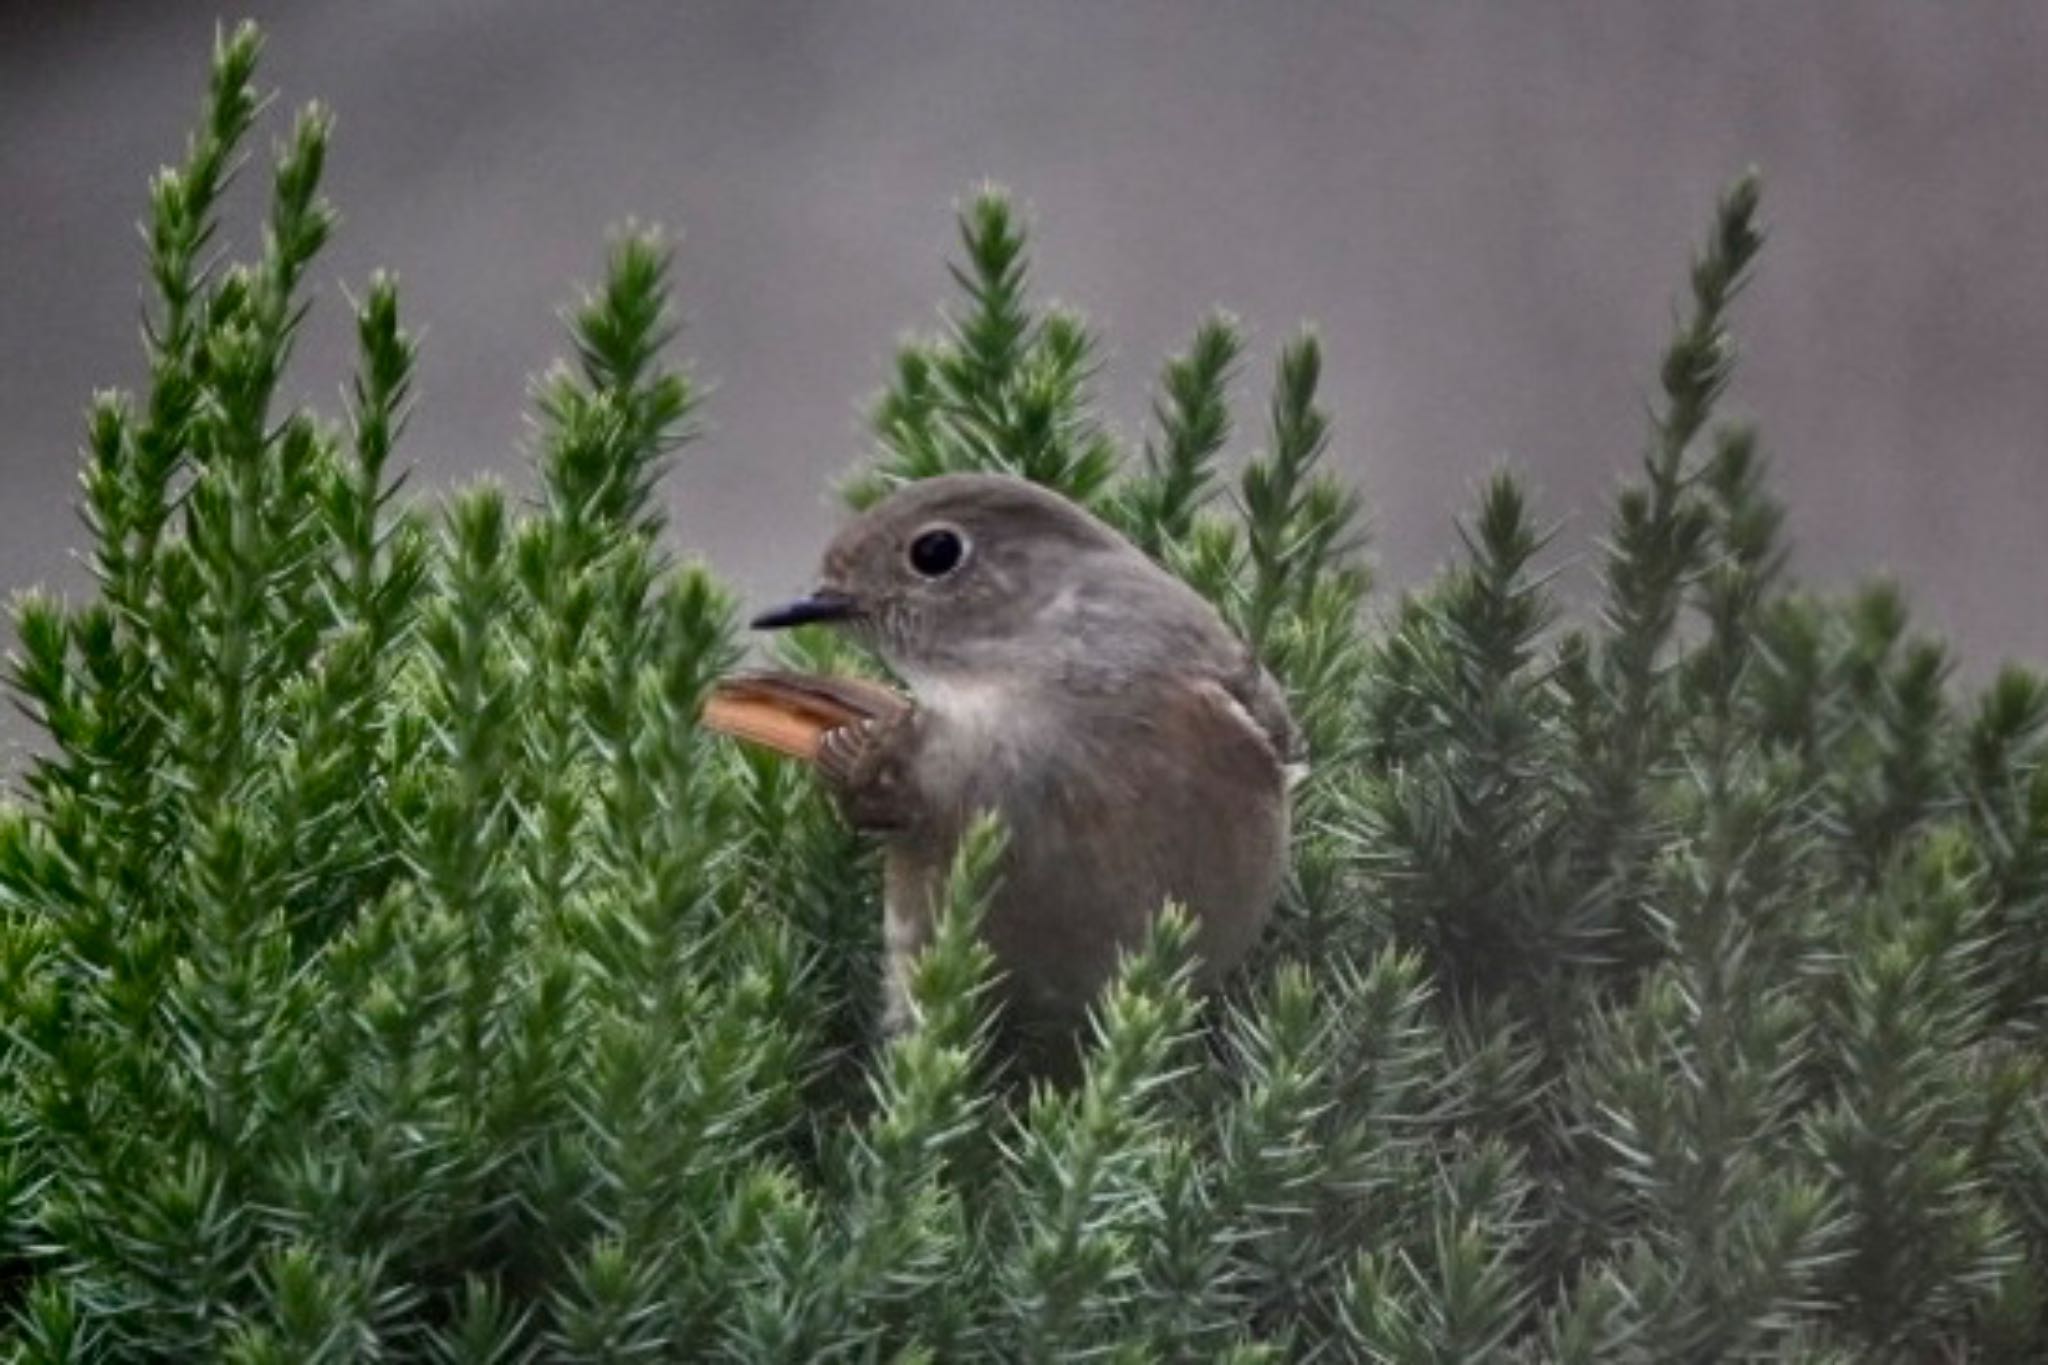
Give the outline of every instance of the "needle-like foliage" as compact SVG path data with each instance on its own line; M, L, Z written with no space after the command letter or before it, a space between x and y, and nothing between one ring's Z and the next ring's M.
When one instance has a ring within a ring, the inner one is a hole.
M0 812L0 1349L12 1360L523 1361L2040 1361L2048 1350L2048 683L2012 667L1971 698L1890 585L1831 601L1798 589L1756 429L1716 415L1732 376L1731 307L1763 241L1753 176L1722 198L1660 370L1646 457L1616 498L1590 620L1568 621L1550 534L1511 474L1486 481L1444 573L1370 620L1359 494L1338 480L1314 334L1284 343L1256 451L1239 452L1231 396L1249 363L1235 322L1209 319L1160 377L1150 431L1127 443L1095 414L1096 340L1074 315L1035 302L1023 218L994 190L962 210L958 296L938 336L906 346L875 412L876 458L848 487L853 502L947 469L1006 469L1076 496L1219 605L1287 686L1308 750L1291 876L1268 943L1215 1000L1194 993L1189 920L1162 906L1058 1079L1024 1080L1000 1021L980 916L1002 874L1003 830L987 817L962 841L930 946L908 975L914 1027L880 1033L878 868L799 767L705 736L694 721L708 685L739 658L730 593L667 545L661 477L694 433L697 387L673 362L672 249L658 233L628 229L567 319L569 357L536 383L532 506L484 482L430 506L399 497L417 346L388 276L351 296L359 354L338 421L284 403L310 273L335 219L320 190L329 121L309 109L276 148L262 233L240 260L219 209L263 112L254 31L221 36L198 132L149 193L146 388L91 400L81 494L97 588L84 602L20 598L10 683L44 738ZM787 647L805 667L862 667L845 645L802 634Z

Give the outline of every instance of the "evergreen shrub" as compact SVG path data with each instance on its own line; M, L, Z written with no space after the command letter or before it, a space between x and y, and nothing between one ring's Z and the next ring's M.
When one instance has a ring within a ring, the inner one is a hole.
M1642 468L1616 495L1586 624L1563 620L1538 523L1513 477L1487 482L1446 573L1368 618L1359 497L1328 472L1315 337L1283 348L1259 452L1228 463L1243 340L1217 316L1163 370L1149 437L1130 450L1091 414L1096 339L1077 316L1033 303L1019 221L994 192L964 209L958 300L941 335L905 347L873 418L878 451L849 498L947 469L1010 469L1087 503L1214 599L1287 681L1314 756L1299 802L1296 868L1271 943L1220 1001L1189 994L1187 924L1169 913L1100 1004L1085 1074L1065 1088L1006 1083L988 1040L990 960L975 934L1003 835L983 825L961 850L939 936L915 976L922 1028L878 1040L876 867L799 769L696 731L705 686L738 657L731 596L704 568L670 561L655 483L690 430L698 391L670 361L669 249L653 234L623 235L570 321L572 357L538 383L538 498L523 506L486 482L429 509L400 498L396 464L416 352L389 278L354 299L360 359L339 421L279 404L310 268L334 221L320 188L328 120L308 109L279 144L259 249L229 262L218 207L262 110L251 29L220 39L199 131L151 187L146 386L92 402L81 494L98 590L82 604L20 599L12 684L45 737L0 825L0 1328L13 1360L440 1361L625 1360L1614 1361L2048 1360L2048 923L2048 684L2014 669L1967 697L1890 587L1826 601L1794 586L1756 432L1715 416L1734 359L1726 318L1761 244L1753 178L1721 199L1662 364ZM805 667L861 665L814 637L788 647Z

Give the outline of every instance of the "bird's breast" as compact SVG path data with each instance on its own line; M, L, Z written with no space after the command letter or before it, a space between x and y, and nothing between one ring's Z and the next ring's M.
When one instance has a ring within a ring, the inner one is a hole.
M999 738L1022 720L1022 689L995 679L968 677L938 677L919 681L913 691L920 710L931 722L964 739Z
M1007 803L990 799L1043 762L1048 743L1057 736L1057 721L1030 688L994 679L948 677L920 680L914 685L920 738L917 766L920 784L940 802L978 805Z

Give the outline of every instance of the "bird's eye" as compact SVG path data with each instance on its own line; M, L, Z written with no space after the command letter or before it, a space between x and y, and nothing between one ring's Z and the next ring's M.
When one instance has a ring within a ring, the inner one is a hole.
M936 527L920 532L909 545L908 556L911 567L923 577L934 579L942 577L956 569L965 558L966 544L960 533L950 528Z

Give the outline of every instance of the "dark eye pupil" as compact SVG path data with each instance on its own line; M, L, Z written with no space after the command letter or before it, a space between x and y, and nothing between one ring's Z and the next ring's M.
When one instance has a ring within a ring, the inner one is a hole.
M960 563L964 548L960 537L951 530L938 529L923 532L912 542L909 552L910 562L916 571L925 577L939 577L949 572Z

